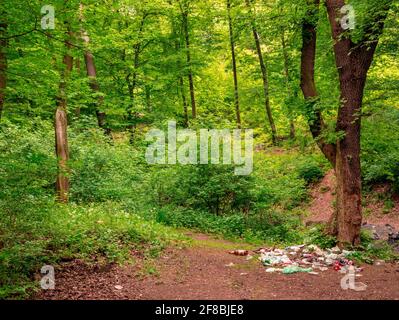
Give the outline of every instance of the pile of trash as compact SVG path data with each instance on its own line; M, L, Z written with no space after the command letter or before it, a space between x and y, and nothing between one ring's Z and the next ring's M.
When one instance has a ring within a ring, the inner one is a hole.
M323 250L315 245L300 245L296 246L291 246L284 249L269 249L265 248L257 250L257 253L260 253L260 261L267 267L266 272L270 273L279 272L286 274L301 272L318 275L318 270L322 272L331 269L342 273L346 273L350 266L354 267L356 272L360 272L364 269L355 267L353 262L347 258L351 252L346 250L340 250L337 246L331 249Z

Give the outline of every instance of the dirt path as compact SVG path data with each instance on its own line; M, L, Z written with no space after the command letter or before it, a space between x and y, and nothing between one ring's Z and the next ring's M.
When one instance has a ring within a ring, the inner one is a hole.
M112 266L102 269L91 268L76 262L65 266L56 272L56 290L42 291L34 299L170 299L174 300L195 299L347 299L394 299L399 300L399 264L383 264L379 266L366 266L361 278L355 278L369 286L365 292L343 291L340 286L341 273L329 270L318 275L302 274L287 275L266 273L265 269L257 259L247 260L243 257L227 254L228 250L247 247L222 240L215 240L208 236L199 234L192 234L194 245L180 250L175 249L164 252L157 262L158 275L147 275L143 278L140 274L138 267L128 266L124 267Z

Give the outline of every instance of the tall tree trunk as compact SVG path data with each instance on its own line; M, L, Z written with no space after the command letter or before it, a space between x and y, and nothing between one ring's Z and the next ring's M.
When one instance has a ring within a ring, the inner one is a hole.
M344 133L344 137L337 141L335 170L337 178L337 207L336 218L339 243L356 245L360 243L360 234L362 219L362 207L360 151L361 121L362 102L368 71L371 65L380 36L383 31L385 22L392 0L381 0L378 4L375 13L371 13L371 18L364 27L364 37L360 42L354 43L349 36L345 36L338 15L341 9L345 4L345 0L327 0L326 4L333 36L336 65L338 69L341 95L340 97L341 105L338 112L336 131Z
M284 29L283 31L282 29L281 34L282 48L284 63L284 72L285 78L288 97L291 97L292 93L291 94L290 84L291 78L290 80L289 66L289 62L288 53L286 45ZM289 116L290 126L290 139L294 139L295 137L295 125L291 109L290 112Z
M7 59L5 49L6 51L7 41L6 39L0 39L0 120L1 120L4 104L5 97L6 81ZM0 23L0 37L5 37L7 26L8 25L4 23Z
M188 105L186 97L184 82L184 79L182 75L179 75L178 79L178 83L179 91L181 95L183 108L184 121L184 125L187 129L189 126ZM176 37L175 45L175 49L178 54L177 64L177 68L180 72L182 65L182 63L180 57L180 50L181 48L180 43L180 39L177 34L175 29L174 34Z
M183 29L186 47L187 64L188 68L188 77L190 92L191 103L192 113L192 118L195 119L197 115L196 101L195 96L195 92L191 61L190 40L188 22L188 14L187 10L182 10L182 17Z
M256 25L255 19L252 15L252 10L251 5L249 0L246 0L246 4L248 8L251 15L251 19L252 31L255 43L261 71L262 75L264 96L265 98L265 108L268 119L269 124L271 131L272 141L273 145L277 145L277 132L270 105L269 82L267 65L263 58L263 54L262 52L260 40Z
M236 63L235 46L234 34L233 30L231 14L231 4L230 0L227 0L227 12L228 16L229 34L231 50L232 64L233 69L234 87L234 101L236 116L237 127L241 129L241 117L240 110L239 97L238 84L237 67Z
M335 167L336 155L336 145L328 143L322 138L322 133L325 128L325 124L320 110L317 103L319 98L316 87L315 80L315 74L316 42L317 38L316 29L318 22L319 6L320 0L309 0L310 4L304 21L302 25L302 40L303 42L301 52L301 87L307 106L307 111L308 123L313 137L317 143L320 149L333 166Z
M85 44L84 58L86 67L87 75L89 79L89 85L93 92L98 93L100 90L99 85L97 79L97 74L96 67L92 53L87 49L90 41L90 39L86 31L82 29L82 38ZM103 105L104 101L104 97L100 95L97 99L97 102L95 110L98 123L99 127L103 129L106 134L110 135L110 129L106 127L106 113L100 110ZM80 8L80 17L83 21L83 6L81 3Z
M184 81L183 77L180 76L179 79L180 88L182 100L183 105L184 117L184 124L186 128L189 126L188 108L187 100L186 97L184 87Z
M65 42L66 50L63 61L65 65L65 69L61 71L61 78L59 88L59 94L57 98L57 106L55 114L55 121L54 125L55 129L55 141L56 153L58 164L58 172L56 182L57 201L67 203L69 190L68 166L69 154L67 129L68 125L67 116L67 100L66 95L67 79L73 67L73 59L69 52L71 48L71 43L72 33L68 31L68 37Z
M362 218L361 197L360 135L361 125L361 113L363 94L367 76L379 39L384 27L384 23L392 0L382 0L379 4L381 10L376 10L373 16L364 27L364 38L355 44L348 35L344 35L344 31L341 26L339 14L340 10L345 4L345 0L326 0L326 4L332 31L336 64L339 75L340 88L341 94L336 126L336 132L339 136L335 144L329 143L323 140L322 133L325 127L320 110L316 108L317 100L317 93L314 78L315 55L316 49L316 31L319 0L309 0L308 14L303 23L303 41L301 65L301 87L308 104L308 110L310 114L309 123L310 129L321 150L334 167L337 179L337 194L335 215L331 221L335 223L334 229L340 246L360 244L360 234Z
M152 110L151 93L151 88L150 86L146 84L145 87L145 92L146 102L147 110L151 112Z
M141 37L144 29L145 21L148 16L148 12L144 12L141 18L140 25L138 32L138 36L139 40L133 47L133 72L128 74L126 77L128 88L129 95L131 102L128 108L127 113L127 118L129 123L127 128L130 136L129 140L132 145L134 143L135 125L133 122L134 118L135 93L137 84L138 70L140 66L140 56L142 48L142 43Z

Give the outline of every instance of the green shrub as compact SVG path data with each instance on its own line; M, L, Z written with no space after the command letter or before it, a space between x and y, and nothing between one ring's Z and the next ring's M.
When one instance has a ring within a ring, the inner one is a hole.
M314 161L310 161L306 162L303 162L298 165L297 170L298 176L306 181L307 184L313 183L317 182L324 177L324 173L323 171L318 164Z
M361 159L362 163L362 178L366 185L370 186L377 183L389 183L393 185L394 191L399 192L399 110L392 108L386 108L382 111L376 112L370 117L365 118L363 122L362 141L361 139L362 149Z
M206 210L218 215L229 213L235 211L248 211L252 203L255 199L251 187L253 180L251 176L238 176L234 174L234 167L226 165L189 165L187 166L179 166L167 167L166 169L157 171L153 176L151 187L156 193L154 197L158 204L172 204L178 206L200 210Z
M203 232L217 234L230 238L240 238L246 241L258 243L261 242L286 244L299 243L302 239L302 226L298 217L292 215L279 212L265 212L261 215L257 214L250 215L234 214L221 216L217 216L211 213L204 212L187 209L177 209L173 207L164 207L154 211L155 218L158 222L175 227L181 227L195 229Z

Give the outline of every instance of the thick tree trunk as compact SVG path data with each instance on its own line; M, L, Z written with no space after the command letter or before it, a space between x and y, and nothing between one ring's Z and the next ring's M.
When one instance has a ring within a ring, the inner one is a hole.
M256 24L254 18L255 17L251 17L252 31L255 43L261 71L262 75L263 87L265 102L265 108L271 132L273 146L277 144L277 132L275 124L270 105L269 82L267 65L263 58L263 55L259 35L257 31ZM252 16L251 5L249 1L250 0L246 0L246 4Z
M65 65L65 69L61 73L61 77L59 89L59 95L57 99L57 108L55 114L55 120L54 124L55 132L55 141L56 153L58 164L58 171L56 185L57 201L65 203L68 203L69 183L68 173L69 169L68 166L69 154L67 128L68 127L67 114L67 100L66 95L67 79L73 67L73 59L69 52L71 48L70 40L71 38L71 32L68 32L68 39L65 41L66 51L63 62Z
M2 116L4 105L5 96L6 82L6 81L7 59L5 49L6 51L7 41L4 39L0 39L0 121ZM0 37L5 37L6 30L8 25L4 23L0 23Z
M186 47L186 53L188 70L188 77L190 92L191 103L192 113L192 118L195 119L197 115L196 101L195 96L195 92L193 75L192 70L191 61L190 40L188 24L188 12L184 10L183 9L182 15L183 29Z
M340 23L339 11L345 4L345 0L327 0L326 4L334 41L335 58L339 76L342 104L339 109L336 128L336 132L344 132L344 137L337 142L336 164L335 168L337 179L337 200L336 223L339 244L347 244L356 245L360 243L360 234L362 219L361 194L360 138L361 134L361 118L363 94L368 72L372 62L379 38L383 31L386 19L392 0L382 0L371 14L372 15L364 27L364 38L355 44L348 36L344 36L344 31Z
M309 127L313 137L316 141L320 149L333 166L335 167L336 155L336 145L328 143L322 139L322 133L325 128L325 125L322 116L321 111L317 106L318 99L319 99L316 87L314 75L315 69L316 47L316 29L318 21L317 17L319 13L318 8L320 0L310 0L311 4L308 11L302 26L302 40L303 42L301 52L301 88L306 101L308 114L307 113Z
M363 94L367 76L379 39L384 27L384 23L392 1L385 0L380 3L381 8L371 14L375 15L363 26L364 38L360 41L353 43L348 34L345 35L340 22L339 11L345 4L345 0L326 0L326 4L334 41L334 48L336 64L339 75L340 89L341 93L340 100L342 104L339 108L337 117L336 130L338 137L336 144L326 143L322 138L322 133L325 127L320 110L315 107L317 102L317 93L314 78L314 74L316 43L316 30L319 0L309 0L309 8L307 16L303 23L303 41L301 65L301 87L308 104L310 129L320 148L330 162L334 166L337 179L337 196L335 216L330 221L335 224L332 229L336 232L340 246L359 244L362 218L361 197L360 135L361 125L361 113Z
M228 16L229 34L231 51L232 61L233 72L234 84L234 102L236 115L236 119L237 127L241 129L241 116L240 112L239 95L238 83L237 68L236 61L235 48L235 44L233 30L231 14L231 5L230 0L227 0L227 12Z

